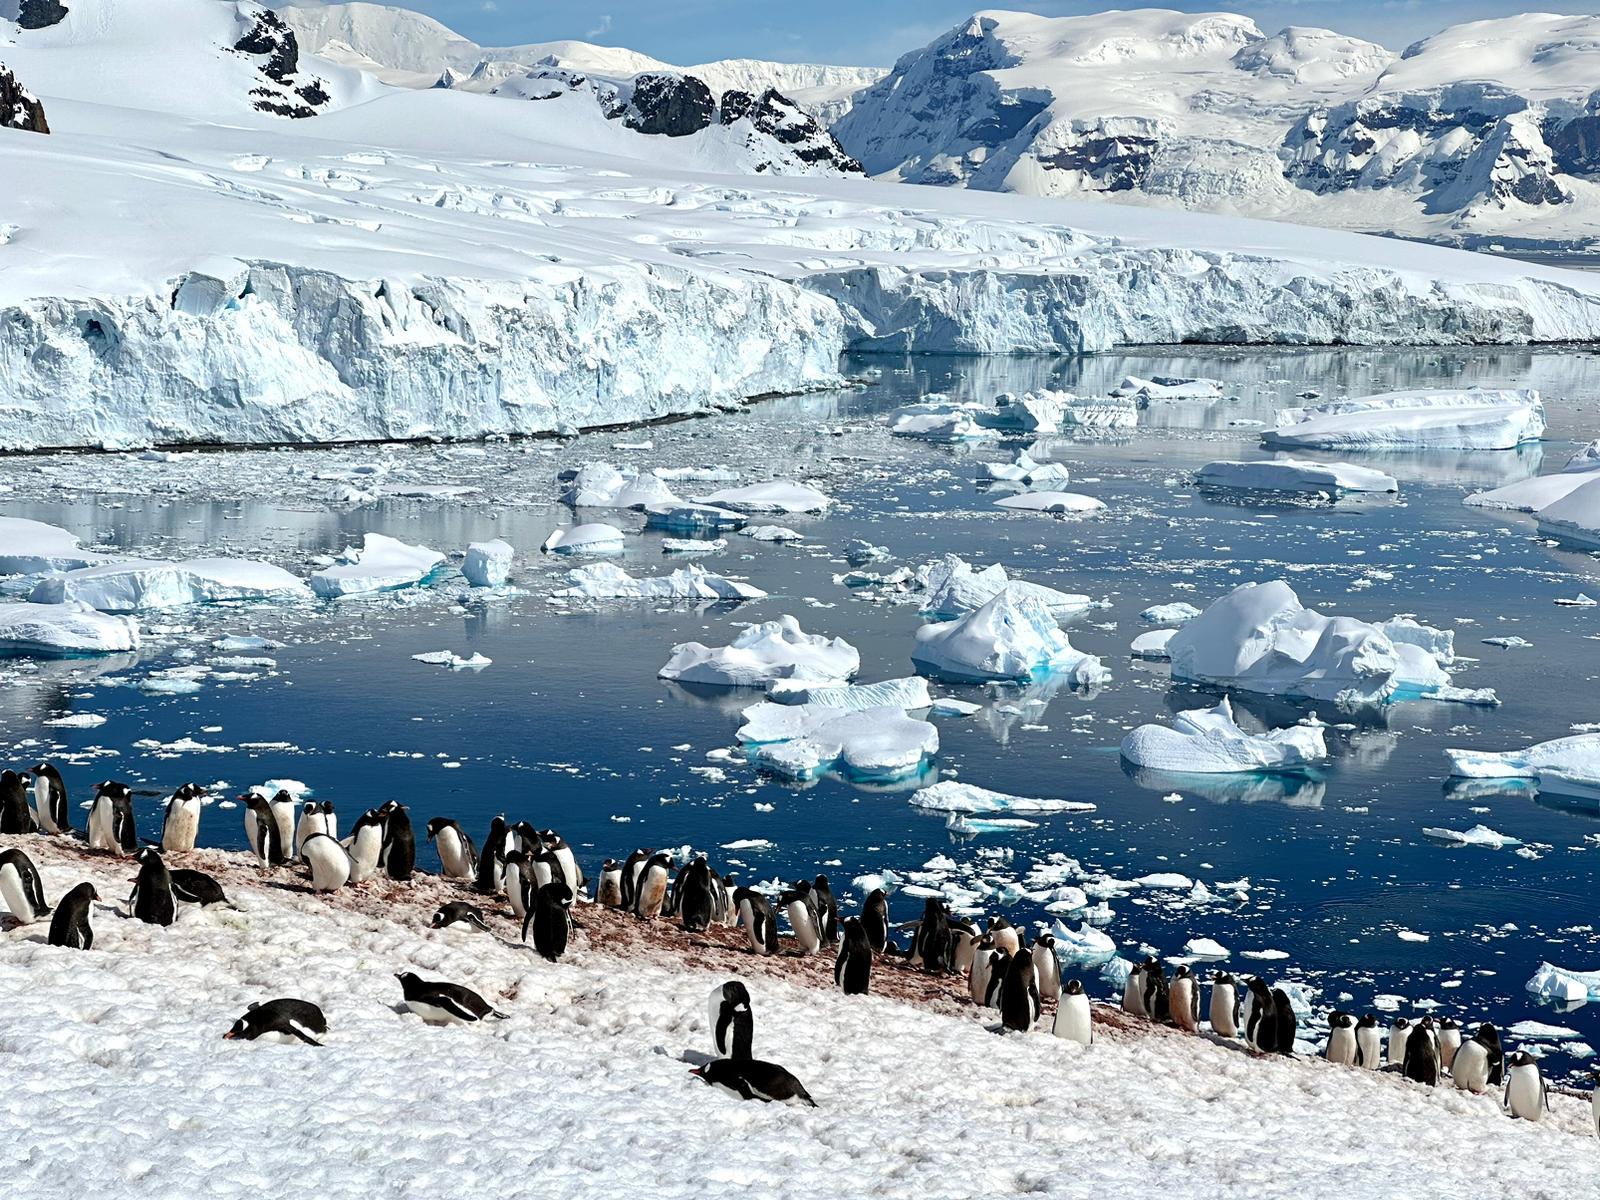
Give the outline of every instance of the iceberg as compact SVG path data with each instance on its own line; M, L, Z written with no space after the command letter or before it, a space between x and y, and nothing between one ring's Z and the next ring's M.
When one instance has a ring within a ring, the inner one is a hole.
M320 597L333 598L403 588L423 582L444 560L444 555L425 547L408 545L384 534L365 533L362 547L348 547L333 565L314 572L310 578L311 589Z
M1600 971L1581 972L1564 969L1544 961L1525 985L1525 991L1541 998L1571 1004L1591 1002L1600 1002Z
M1394 477L1376 470L1345 463L1321 463L1307 460L1280 459L1264 461L1219 460L1207 464L1196 473L1197 483L1205 487L1260 491L1301 493L1398 493L1398 482Z
M38 603L30 602L0 603L0 652L45 655L99 654L136 650L140 643L138 624L134 617L101 613L87 604L74 601L59 603Z
M1044 512L1054 514L1086 514L1101 511L1106 507L1102 501L1082 494L1058 491L1038 491L1003 497L994 502L996 506L1012 510Z
M1168 643L1176 632L1176 629L1158 629L1141 634L1134 639L1130 646L1130 652L1133 657L1154 661L1165 661L1170 657L1167 648Z
M1213 401L1223 398L1224 386L1220 381L1212 379L1156 376L1150 379L1128 376L1112 392L1113 396L1132 397L1142 405L1164 401Z
M1085 920L1076 931L1063 922L1057 921L1052 931L1056 944L1056 953L1062 963L1083 966L1092 966L1109 962L1116 957L1116 943L1110 936L1095 928Z
M917 631L913 662L923 672L962 682L1001 680L1026 681L1049 674L1067 679L1074 687L1103 683L1110 675L1098 658L1076 650L1043 603L1027 592L1009 584L979 608L955 621L926 625Z
M562 498L564 502L574 507L637 509L676 503L678 499L667 484L653 473L628 474L605 462L588 462L578 469Z
M311 593L301 579L270 563L226 558L203 558L177 562L150 560L124 560L46 576L33 589L29 598L33 603L52 604L77 601L103 612L121 613L215 602L310 599Z
M965 836L991 832L1009 832L1035 829L1039 827L1037 822L1017 817L971 817L958 813L949 813L945 823L945 830L955 834Z
M1180 712L1173 719L1172 725L1146 724L1131 731L1121 743L1121 756L1136 766L1170 772L1212 774L1297 770L1329 757L1321 726L1297 725L1257 735L1246 734L1235 721L1230 701L1225 696L1215 708Z
M1262 434L1266 446L1285 449L1376 450L1464 449L1505 450L1542 437L1545 427L1544 408L1538 392L1530 389L1485 389L1400 391L1279 411L1277 427Z
M849 779L866 782L887 783L918 776L939 750L938 729L925 720L910 716L903 708L888 705L850 710L819 703L779 704L768 701L747 708L737 738L751 748L755 763L789 779L813 779L832 769Z
M1571 457L1561 472L1524 479L1492 490L1470 494L1462 503L1471 506L1529 512L1539 512L1593 480L1600 467L1600 441L1590 443Z
M790 480L776 480L770 482L720 490L703 497L695 497L695 503L712 505L747 513L821 513L832 504L831 498L815 488Z
M1199 938L1191 938L1185 943L1184 954L1192 958L1205 960L1216 961L1230 957L1231 952L1215 940L1203 937Z
M1600 733L1584 733L1535 744L1522 750L1499 752L1453 749L1445 750L1454 777L1474 779L1533 779L1540 789L1563 794L1600 795Z
M105 556L82 550L79 537L62 528L25 518L0 517L0 575L29 575L80 569L105 561Z
M662 577L635 578L613 563L597 563L571 569L565 577L570 586L551 593L555 598L593 601L616 600L641 600L671 602L714 600L746 601L765 598L767 593L751 585L713 573L694 563Z
M1538 533L1592 549L1600 549L1600 476L1596 476L1538 511L1537 516Z
M1096 811L1096 805L1092 803L1054 799L1041 799L1016 796L952 780L946 780L918 790L909 799L913 806L934 811L973 814L1006 813L1084 813Z
M1422 831L1423 835L1432 839L1462 846L1476 846L1497 849L1524 845L1520 840L1500 833L1484 825L1480 824L1465 831L1461 831L1443 827L1425 827Z
M926 680L918 676L909 676L870 684L820 683L798 679L782 679L773 681L767 688L768 699L783 705L819 704L847 711L857 711L865 708L891 706L913 711L930 708L932 704Z
M1069 401L1076 399L1068 393L1044 390L1039 392L1028 392L1019 397L1010 392L1001 393L996 397L993 409L981 414L981 419L991 427L1022 432L1047 434L1059 432L1063 411Z
M939 401L929 401L900 407L889 415L891 435L947 443L998 439L997 431L980 424L970 405L960 405Z
M645 508L648 527L679 533L698 533L742 528L747 522L746 515L717 506L686 502L651 504Z
M920 610L925 614L940 619L957 618L978 609L1008 587L1037 600L1057 619L1074 616L1092 607L1093 603L1087 595L1060 592L1051 588L1009 578L1003 566L997 564L978 570L956 555L948 554L917 569L915 580L917 590L927 593Z
M726 540L721 538L707 539L684 539L663 537L661 541L661 550L667 554L698 555L716 554L726 550L728 544Z
M587 523L573 526L560 527L552 531L542 544L540 549L547 554L576 555L609 555L622 553L624 546L624 531L606 523Z
M1140 619L1148 623L1166 625L1182 624L1201 614L1200 610L1185 602L1175 602L1148 607L1140 613Z
M799 679L823 682L848 680L860 670L860 657L856 649L843 639L804 634L796 618L787 614L777 620L750 625L725 647L709 647L696 641L675 645L659 676L673 681L728 687L764 687L777 679Z
M454 670L470 669L476 671L491 665L493 660L477 652L466 657L460 656L449 650L442 650L415 654L411 656L413 660L432 665L447 666Z
M740 535L760 542L778 543L804 541L804 535L787 527L774 525L763 525L759 526L747 526L739 531Z
M1070 478L1070 471L1066 466L1055 463L1038 463L1025 450L1019 452L1012 463L997 463L987 462L980 464L985 477L990 481L1022 483L1031 486L1046 483L1067 483Z
M494 539L489 541L470 543L464 557L462 573L472 587L489 588L503 586L508 579L514 556L514 548L502 539Z

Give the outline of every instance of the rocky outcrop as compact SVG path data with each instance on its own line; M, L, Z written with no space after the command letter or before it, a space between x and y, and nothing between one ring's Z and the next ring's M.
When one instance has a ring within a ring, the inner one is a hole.
M627 128L643 134L676 137L688 136L710 127L716 112L716 100L708 85L694 76L663 73L646 73L634 77L632 99L622 117Z
M23 29L28 30L47 28L56 25L68 15L69 10L57 0L21 0L16 24Z
M0 62L0 129L13 129L46 134L50 132L42 104L38 99L25 89L4 64Z
M290 118L314 117L318 110L328 104L330 98L322 81L314 77L302 77L300 73L300 52L296 36L276 12L264 10L255 15L253 23L232 46L240 54L264 59L259 68L265 82L251 91L256 110Z
M843 174L862 174L862 165L847 154L829 132L813 116L801 109L798 104L770 87L758 99L747 92L732 90L723 95L720 106L721 124L731 125L741 120L748 120L756 132L790 148L802 163L831 167Z

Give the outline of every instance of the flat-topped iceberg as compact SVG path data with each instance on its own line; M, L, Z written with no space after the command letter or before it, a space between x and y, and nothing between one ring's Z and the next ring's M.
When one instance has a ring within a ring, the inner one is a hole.
M1521 846L1522 842L1518 839L1501 833L1483 824L1478 824L1464 831L1443 827L1425 827L1422 831L1423 835L1434 840L1460 846L1472 846L1496 849Z
M1495 489L1474 493L1466 497L1462 503L1471 506L1529 512L1539 512L1595 479L1600 468L1600 441L1590 443L1571 457L1562 471L1521 480Z
M1542 790L1579 795L1600 794L1600 733L1584 733L1538 743L1521 750L1498 752L1446 748L1453 777L1474 779L1533 779Z
M1182 624L1201 614L1200 610L1187 602L1171 602L1152 606L1141 611L1140 619L1148 623L1165 625Z
M1047 434L1059 432L1065 420L1064 414L1078 398L1070 393L1047 390L1025 392L1021 397L1008 392L998 394L992 409L978 415L984 424L996 428L1028 433Z
M183 561L131 560L86 567L44 577L29 594L33 603L56 604L68 601L82 602L101 612L122 613L203 603L309 599L312 593L300 579L275 565L258 561L223 558L203 558Z
M1096 811L1096 804L1086 802L1020 797L953 780L946 780L918 790L909 799L913 806L939 812L976 813L1084 813Z
M995 501L997 507L1020 511L1032 511L1056 514L1087 514L1102 511L1106 507L1102 501L1082 494L1059 491L1035 491L1004 497Z
M1377 450L1459 449L1502 450L1540 439L1545 429L1545 411L1538 392L1531 389L1485 389L1473 388L1400 391L1279 411L1277 427L1262 434L1267 446L1290 449Z
M635 578L614 563L597 563L574 568L565 575L569 586L551 593L554 597L569 600L639 600L672 602L729 600L742 601L765 598L767 593L751 585L707 571L697 564L690 564L663 577Z
M0 651L25 654L66 655L111 653L135 650L141 644L136 618L102 613L84 603L69 601L61 603L0 603Z
M508 579L514 556L514 548L502 539L493 539L488 541L470 543L464 557L461 572L471 586L486 588L503 586Z
M791 779L812 779L832 769L857 781L887 783L920 775L940 747L936 726L892 705L846 710L822 703L779 704L768 701L747 708L737 738L749 748L757 764Z
M1260 461L1219 460L1207 464L1197 472L1196 479L1200 486L1255 491L1302 493L1391 493L1400 490L1394 477L1379 471L1346 463L1325 463L1295 459Z
M748 626L725 647L709 647L696 641L675 645L666 664L659 670L660 677L680 682L729 687L764 687L778 679L801 679L822 682L847 680L859 672L860 658L857 649L842 639L804 633L795 617L788 614L776 620Z
M23 518L0 517L0 575L22 574L27 575L79 569L105 561L105 556L81 549L79 537L67 530L41 522Z
M677 502L677 498L666 483L652 472L626 473L605 462L588 462L578 469L563 496L563 500L574 507L637 509Z
M945 401L927 401L896 408L889 417L891 435L949 443L997 439L999 435L995 430L980 423L970 404L958 404Z
M1123 379L1119 386L1111 392L1113 396L1131 397L1143 404L1166 401L1212 401L1220 399L1225 392L1222 382L1214 379L1158 376L1147 379L1131 376Z
M909 710L929 709L933 704L926 680L919 676L908 676L869 684L847 683L818 683L801 679L782 679L773 681L767 688L768 699L786 705L818 704L848 711L856 711L873 707L893 706Z
M676 533L696 533L737 529L748 523L744 514L718 506L685 501L646 505L647 526Z
M1130 653L1133 657L1154 661L1166 661L1169 657L1167 646L1172 637L1176 633L1176 629L1158 629L1141 634L1134 639L1130 646Z
M1295 770L1326 759L1328 752L1321 726L1295 725L1257 735L1247 733L1237 725L1230 701L1225 696L1215 708L1179 712L1170 725L1144 724L1130 732L1121 743L1121 756L1134 765L1169 772L1211 774Z
M749 513L819 513L825 511L832 502L830 497L813 487L791 480L776 480L769 482L719 490L703 497L696 497L696 502Z
M914 580L916 590L926 593L920 609L923 613L941 619L955 618L973 612L1009 586L1039 601L1057 620L1072 616L1091 608L1094 602L1086 595L1062 592L1042 585L1010 579L1004 567L996 563L979 570L956 555L948 554L917 568Z
M1008 585L978 609L951 622L926 625L917 631L912 660L923 672L958 681L1028 680L1047 675L1063 677L1076 687L1101 683L1110 676L1099 659L1075 649L1043 603L1024 590Z
M333 565L314 572L310 578L311 588L319 597L332 598L403 588L423 582L444 560L444 555L425 547L409 545L386 535L365 533L362 547L348 547Z
M1537 514L1538 531L1544 535L1575 543L1590 548L1600 548L1600 475L1596 475L1561 498L1540 509Z
M1544 961L1525 986L1526 992L1542 998L1570 1004L1600 1002L1600 970L1584 972L1565 969Z
M550 533L541 546L542 552L549 554L572 555L610 555L622 553L624 546L624 532L611 524L597 522L557 528Z

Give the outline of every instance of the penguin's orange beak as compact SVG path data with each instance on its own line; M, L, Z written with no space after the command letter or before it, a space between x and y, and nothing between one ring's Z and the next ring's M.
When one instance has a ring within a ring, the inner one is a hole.
M232 1040L235 1036L234 1032L231 1030L222 1035L224 1040Z

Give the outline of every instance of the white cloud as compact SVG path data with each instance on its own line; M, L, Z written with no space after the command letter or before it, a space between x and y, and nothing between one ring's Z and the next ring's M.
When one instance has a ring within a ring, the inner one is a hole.
M612 15L603 13L599 18L597 24L584 35L588 38L594 38L608 33L612 27Z

